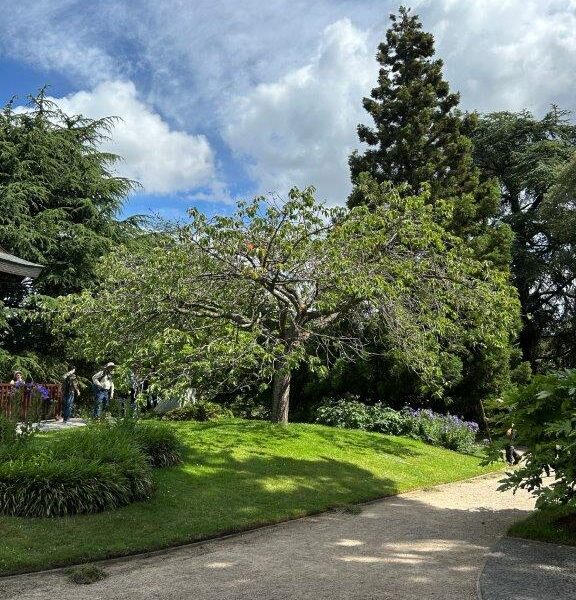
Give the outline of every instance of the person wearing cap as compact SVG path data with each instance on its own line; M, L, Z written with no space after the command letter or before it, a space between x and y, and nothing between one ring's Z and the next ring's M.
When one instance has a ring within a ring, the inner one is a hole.
M24 383L23 377L21 371L15 371L13 375L14 378L11 380L10 384L13 385L23 385Z
M94 398L93 416L96 418L100 417L103 410L106 411L110 402L113 398L114 394L114 384L112 376L113 370L116 365L112 362L108 362L102 369L93 375L92 380L95 389Z

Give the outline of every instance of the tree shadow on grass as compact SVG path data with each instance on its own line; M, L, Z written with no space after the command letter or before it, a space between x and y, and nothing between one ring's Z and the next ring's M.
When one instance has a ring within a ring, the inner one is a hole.
M48 519L21 519L0 516L0 528L3 542L0 546L0 574L45 568L118 556L176 545L320 512L335 507L396 493L396 483L388 477L378 477L369 471L348 462L324 456L313 459L277 456L273 454L259 455L249 452L238 456L231 447L209 452L199 446L188 449L186 461L182 466L156 470L157 489L152 499L100 514Z

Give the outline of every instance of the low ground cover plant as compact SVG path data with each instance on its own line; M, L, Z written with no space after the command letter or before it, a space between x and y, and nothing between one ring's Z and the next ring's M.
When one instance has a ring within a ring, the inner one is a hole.
M173 409L165 413L162 419L169 421L198 421L202 422L216 419L224 417L229 417L233 415L229 410L216 403L208 401L199 401L179 408Z
M59 432L55 435L32 439L26 444L1 444L0 452L0 514L25 517L52 517L101 512L150 498L154 489L151 467L171 465L181 461L181 448L175 431L161 423L144 424L134 421L123 420L112 423L95 423L83 428Z
M80 565L67 569L65 573L69 581L72 583L83 585L88 585L104 579L109 575L100 567L95 565L87 564L85 565Z
M401 411L397 411L382 404L369 406L352 397L330 400L318 407L315 413L315 422L336 427L360 429L394 435L406 435L436 445L461 452L469 452L473 451L478 430L478 425L473 422L464 420L454 415L443 415L427 409L417 410L406 408Z

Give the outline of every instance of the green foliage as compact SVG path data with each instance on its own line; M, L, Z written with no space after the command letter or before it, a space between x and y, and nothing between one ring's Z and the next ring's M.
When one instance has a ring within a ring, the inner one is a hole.
M315 422L336 427L360 429L394 435L406 435L436 445L460 452L472 452L475 447L476 434L478 430L477 424L473 422L467 422L452 415L442 415L429 410L415 410L407 408L401 411L397 411L384 405L380 404L369 406L349 396L338 400L329 400L318 407L315 412Z
M200 401L190 404L183 407L174 409L169 411L163 415L162 419L170 421L188 421L190 420L203 422L231 416L231 412L220 405L216 403L207 401Z
M150 466L157 467L170 466L182 461L182 446L177 434L172 428L160 423L140 423L130 418L112 423L95 423L83 428L62 431L45 439L19 447L13 444L0 446L0 513L28 517L50 517L99 512L114 509L132 502L150 498L154 487Z
M576 228L572 226L576 220L575 197L575 175L576 128L568 113L554 108L540 120L527 111L517 113L499 112L481 116L473 132L475 161L486 178L497 177L500 183L500 221L510 226L515 235L512 260L513 282L517 288L522 310L522 328L519 339L524 359L531 363L533 369L541 371L551 367L574 366L576 353L576 297L574 293L576 277Z
M526 446L528 450L527 458L518 469L508 474L502 489L512 489L525 488L537 496L537 507L560 505L576 506L576 370L566 370L545 375L536 376L529 385L510 391L497 406L500 414L496 416L503 438L492 448L492 457L496 456L507 441L504 435L505 431L513 425L515 432L515 444ZM554 481L545 485L543 479L546 464L554 471Z
M116 219L125 196L134 186L133 182L112 175L112 168L119 157L98 150L98 144L111 133L114 123L112 118L93 120L77 115L65 115L42 91L35 97L31 97L26 111L16 111L10 101L0 113L0 145L2 156L0 168L0 247L25 259L45 266L32 287L22 285L15 277L6 286L2 281L0 297L0 335L0 369L7 373L17 365L32 373L36 380L60 377L63 364L64 349L51 335L49 310L41 307L35 294L51 297L78 291L94 284L96 261L120 241L127 239L135 224L134 220L120 223Z
M50 517L99 512L120 507L133 501L148 498L152 485L149 479L137 486L148 488L147 492L138 496L134 494L132 477L127 475L119 465L107 464L95 458L92 462L73 457L59 460L51 456L40 456L35 459L16 460L0 465L0 513L8 515L26 517Z
M404 186L413 193L419 193L429 184L431 202L448 201L453 207L452 212L445 215L448 228L461 236L470 238L486 234L486 220L495 213L497 206L497 191L492 181L481 185L479 178L480 172L472 163L472 143L467 134L473 126L475 119L473 115L463 116L458 110L459 94L451 92L448 83L442 79L442 60L434 58L434 37L423 29L418 17L402 6L398 15L391 15L391 26L386 33L386 41L379 45L377 58L380 68L377 87L372 90L370 98L364 98L363 105L374 121L375 129L364 125L358 125L359 140L370 147L363 153L354 152L350 158L351 178L355 183L362 172L368 173L379 182L389 181ZM357 186L349 199L350 206L371 203ZM500 240L501 253L497 263L506 268L507 239ZM482 253L485 258L491 251L489 242Z
M66 576L71 583L86 585L94 583L103 579L109 575L101 568L95 565L88 564L86 565L81 565L70 568L65 571Z
M302 363L321 373L334 355L353 359L365 350L367 329L375 337L383 336L395 359L420 376L430 394L441 394L452 363L446 357L449 346L506 347L518 306L505 273L484 268L460 239L450 234L439 224L437 214L451 210L446 204L430 205L428 191L416 196L403 196L396 189L363 176L359 183L366 197L377 200L378 210L328 208L316 202L312 189L291 191L287 203L261 198L240 205L233 216L209 218L192 210L192 223L150 236L148 245L121 248L102 262L98 289L60 300L60 327L78 330L77 352L94 361L111 355L128 364L138 363L157 372L157 385L171 393L187 388L192 380L204 397L250 389L289 382L293 369ZM273 419L281 421L287 418L287 394L274 394ZM346 330L338 326L344 321L354 326Z
M246 419L255 419L266 420L270 418L271 414L270 407L270 403L263 398L249 394L236 396L228 406L233 416Z
M358 125L359 140L368 145L367 151L353 153L349 160L354 189L348 201L350 206L366 205L374 209L382 199L367 191L364 176L369 173L374 183L392 182L399 187L404 195L416 194L428 189L427 201L437 207L433 218L461 239L483 266L472 276L481 279L490 271L508 276L512 235L507 225L494 226L493 221L498 205L498 188L494 179L481 180L480 171L473 163L472 142L469 136L475 125L476 115L462 115L458 109L459 95L451 92L448 84L442 77L442 61L435 58L434 37L423 30L420 19L402 6L398 15L391 15L392 24L378 50L377 58L380 68L377 85L363 103L375 126ZM436 361L442 373L441 395L457 400L459 406L480 416L482 397L502 392L509 383L512 342L519 325L517 312L514 320L509 318L506 331L502 330L497 343L478 343L465 334L459 338L447 340L435 350L438 354ZM427 383L402 375L402 365L384 340L384 348L377 346L377 354L386 354L385 364L366 364L367 369L386 370L382 385L387 388L396 380L396 387L420 397ZM483 323L472 326L482 331Z
M144 453L152 467L168 467L182 462L182 443L174 429L162 423L151 421L137 422L134 432L136 440L140 448Z
M337 400L329 400L318 407L315 412L315 422L325 425L343 428L361 429L365 430L369 429L370 418L367 406L358 400L349 398Z
M440 446L463 453L471 453L475 448L476 435L479 428L475 422L465 421L454 415L439 414L429 410L415 410L407 408L402 411L405 419L405 430L406 434L431 444Z

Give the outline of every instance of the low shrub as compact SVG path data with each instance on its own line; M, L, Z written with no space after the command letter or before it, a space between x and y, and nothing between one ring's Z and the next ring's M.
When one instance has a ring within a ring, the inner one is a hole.
M405 433L406 427L406 419L402 413L384 405L380 404L367 407L369 419L369 430L391 435L401 435Z
M50 517L99 512L128 504L134 501L148 498L152 490L151 476L144 469L133 468L127 471L120 465L102 463L96 460L89 462L79 458L71 458L59 460L48 454L32 460L27 459L11 461L0 465L0 510L3 514L22 517Z
M495 415L501 438L492 447L492 458L497 459L501 456L500 452L510 441L506 435L506 430L512 427L515 434L514 444L527 446L526 459L513 471L508 473L501 489L526 489L536 495L536 508L566 505L576 509L576 368L537 376L528 385L509 391L498 404L500 415ZM555 471L553 481L543 481L547 469Z
M433 445L437 445L460 452L471 452L474 448L478 426L475 422L465 421L456 416L439 414L427 409L416 410L406 407L402 412L405 419L405 434Z
M165 413L162 418L163 420L176 421L187 421L192 420L201 422L213 420L224 417L232 416L232 413L227 409L216 403L207 401L199 401L180 408L173 409Z
M318 407L315 412L315 422L326 425L341 428L364 429L369 430L371 422L369 410L367 406L352 396L347 396L346 398L340 399L329 399Z
M176 431L171 427L163 423L151 421L137 423L134 430L135 436L137 441L152 467L168 467L182 462L182 456L183 448Z

